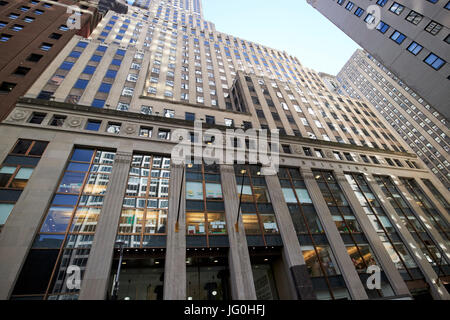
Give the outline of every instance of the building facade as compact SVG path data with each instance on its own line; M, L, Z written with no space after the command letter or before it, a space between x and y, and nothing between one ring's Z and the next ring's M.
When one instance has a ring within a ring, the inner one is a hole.
M340 90L354 98L366 98L392 126L412 149L424 162L447 188L450 188L450 168L449 157L450 149L449 126L448 120L419 95L406 85L370 55L361 50L357 50L339 73L337 77L340 83Z
M358 0L354 1L340 0L309 0L311 5L343 31L413 90L431 104L446 118L450 118L450 110L449 106L450 96L450 52L449 48L450 40L450 2L446 0L425 0L421 1L407 0L380 0L374 1Z
M335 93L344 94L340 88L340 86L336 76L331 75L326 73L320 72L319 75L326 86L328 90Z
M0 95L2 102L0 109L0 119L5 118L14 106L15 101L26 93L29 88L37 79L49 64L74 35L88 37L101 18L98 14L96 7L86 2L63 0L59 2L49 1L24 1L13 0L0 2L0 25L1 39L0 54L2 58L0 62ZM67 13L68 6L73 6L79 2L80 14L80 25L78 29L71 29L67 26L71 13Z
M111 10L118 13L122 13L126 14L128 9L128 7L122 2L118 0L99 0L98 3L98 11L104 15L110 10Z
M0 125L0 210L2 227L0 237L0 299L114 299L113 285L122 251L123 257L117 293L118 299L165 300L376 299L450 299L447 289L450 274L448 190L436 178L367 101L341 96L329 91L316 72L302 66L294 56L216 31L213 24L202 18L200 1L159 1L129 6L127 14L108 13L88 39L74 36ZM173 150L183 141L192 143L203 155L203 161L191 164L177 163ZM254 161L255 150L268 150L272 161L279 150L279 171L268 174L264 154ZM257 138L249 135L230 135L230 129L279 130L279 141L275 131ZM220 161L222 148L244 154L244 162ZM372 290L367 285L370 270L379 270L380 286Z

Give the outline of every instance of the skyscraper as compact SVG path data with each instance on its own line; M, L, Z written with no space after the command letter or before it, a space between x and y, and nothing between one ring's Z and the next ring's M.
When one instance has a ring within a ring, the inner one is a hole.
M327 89L317 72L302 66L298 60L287 53L216 31L213 23L203 20L200 1L140 1L125 14L109 12L88 39L73 38L20 100L13 111L0 125L0 210L3 227L0 234L0 293L1 299L165 299L170 300L275 299L402 299L419 298L450 299L446 286L450 277L448 238L448 191L420 160L367 101L337 95ZM192 142L204 160L191 164L177 163L174 151L182 142ZM245 154L243 161L220 161L223 148ZM366 283L371 269L380 273L380 288L373 291ZM265 149L275 162L276 149L280 150L278 173L270 172ZM232 129L260 129L257 140L250 130L243 138ZM258 149L259 161L251 160ZM119 257L124 256L118 276Z
M372 3L364 0L307 0L311 5L343 31L409 87L435 108L446 118L450 119L450 109L449 105L450 97L450 52L449 48L450 40L450 2L446 0L423 0L417 1L395 0L377 0Z
M426 101L366 52L357 50L337 76L341 86L340 90L344 91L354 98L365 98L379 111L413 150L437 176L446 187L450 189L450 166L449 159L450 147L448 134L449 130L448 121Z
M0 53L1 57L0 66L0 95L2 103L0 107L0 120L8 115L18 97L22 96L74 35L88 36L96 26L100 18L96 8L86 2L79 5L80 26L76 29L69 29L68 21L75 12L68 12L68 7L75 5L77 1L63 0L58 3L34 0L30 1L0 1L0 24L1 40Z

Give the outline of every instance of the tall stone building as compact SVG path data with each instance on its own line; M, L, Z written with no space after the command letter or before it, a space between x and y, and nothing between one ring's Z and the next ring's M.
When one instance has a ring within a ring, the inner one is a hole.
M450 109L449 105L450 97L450 2L446 0L377 0L373 1L359 0L306 0L311 5L343 31L409 87L434 107L446 118L450 119Z
M58 3L34 0L30 1L12 0L0 1L0 31L1 35L0 42L0 96L1 100L0 111L0 119L4 119L8 115L17 99L25 93L74 35L88 37L99 21L100 17L95 6L88 3L69 0L62 0ZM79 29L71 29L68 21L75 12L68 13L68 7L78 4L80 19Z
M450 275L448 191L411 150L367 101L337 95L327 89L317 72L302 66L298 60L287 53L217 31L212 23L203 19L200 1L140 1L125 14L109 12L88 39L74 37L17 103L14 111L0 124L0 212L3 226L0 237L0 299L146 299L150 300L295 299L450 299L447 288ZM187 164L175 162L173 150L181 142L194 142L194 150L203 152L203 162ZM219 161L223 146L245 156L243 163ZM230 129L260 129L259 138L231 134ZM373 290L366 284L372 270L380 272L380 288ZM279 171L266 170L271 161L275 161L279 149ZM258 161L252 161L256 149L269 150L271 158L261 152ZM120 256L124 256L119 277L117 271ZM81 277L81 287L72 280Z
M352 97L369 101L386 119L413 150L425 163L446 187L450 189L450 165L449 160L450 148L449 125L448 120L425 100L394 75L370 55L362 50L357 50L339 73L337 77L341 85L340 89Z

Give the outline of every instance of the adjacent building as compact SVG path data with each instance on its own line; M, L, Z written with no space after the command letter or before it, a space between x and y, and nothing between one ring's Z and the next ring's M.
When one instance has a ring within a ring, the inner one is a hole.
M446 187L450 189L450 166L449 159L450 149L449 126L447 119L432 106L368 53L361 50L357 50L339 73L337 77L340 83L340 90L355 98L368 100L392 126L409 146L415 152Z
M318 73L301 65L297 59L287 53L217 31L212 23L202 18L200 1L170 1L137 2L125 15L109 11L88 39L74 36L0 125L0 248L0 298L52 300L85 299L193 300L348 299L450 299L447 289L450 276L449 229L449 192L368 101L340 95L328 90ZM191 164L178 163L171 152L181 141L194 143L194 149L203 151L203 161ZM273 161L279 149L279 172L267 174L267 157L252 162L257 147L268 151ZM224 147L246 156L242 163L220 161L220 151ZM380 271L380 287L372 291L367 285L368 269ZM259 129L259 138L230 134L231 129ZM118 290L113 290L119 259L123 255ZM75 284L80 276L81 286Z
M326 73L320 72L319 71L319 76L320 76L322 80L325 84L328 90L335 93L343 94L342 90L340 90L340 85L336 77L336 76L331 75Z
M446 118L450 119L450 49L450 2L446 0L422 0L418 1L408 0L377 0L372 2L364 0L307 0L310 4L349 36L409 87L435 108Z
M127 5L126 5L122 2L118 0L99 0L98 3L98 11L104 15L110 10L111 10L118 13L122 13L126 14L128 9Z
M0 31L1 35L0 44L0 53L1 57L0 66L0 95L1 99L0 114L0 119L5 118L14 106L17 99L24 94L75 34L86 37L90 35L100 19L96 8L87 3L68 0L61 0L60 2L31 0L20 1L16 0L6 0L0 2ZM68 7L77 5L79 9L80 19L79 29L71 29L68 21L75 18L70 16L75 12L67 13Z

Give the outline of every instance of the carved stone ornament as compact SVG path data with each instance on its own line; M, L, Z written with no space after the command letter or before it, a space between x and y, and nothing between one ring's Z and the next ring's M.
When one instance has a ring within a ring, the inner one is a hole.
M134 134L136 131L136 126L134 125L128 124L130 125L126 125L125 128L125 132L128 134Z
M124 152L117 152L115 159L115 163L124 163L126 164L131 162L132 160L132 153Z
M68 125L71 127L75 128L80 126L82 122L82 119L78 117L73 117L68 120Z
M298 154L303 155L303 152L301 147L299 146L294 146L293 148L295 153Z
M22 110L18 110L14 111L11 117L12 120L15 121L20 121L26 118L28 114L26 111Z

